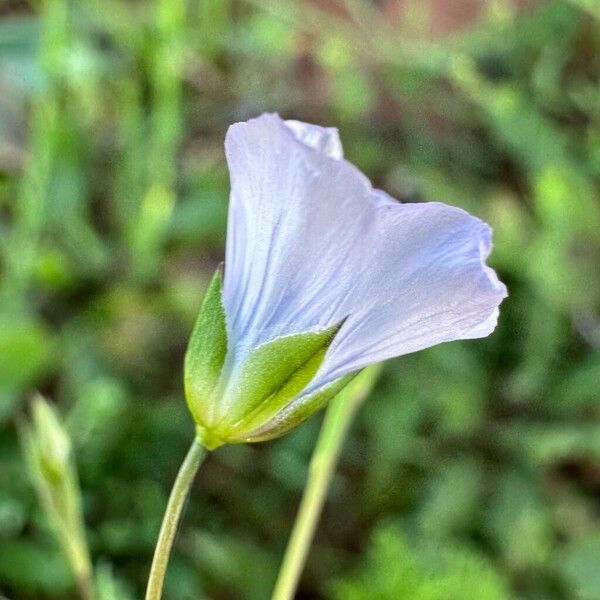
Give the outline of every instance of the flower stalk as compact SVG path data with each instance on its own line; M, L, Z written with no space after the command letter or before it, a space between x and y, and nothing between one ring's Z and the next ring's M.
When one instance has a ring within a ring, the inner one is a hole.
M315 448L309 465L308 478L297 516L272 596L272 600L291 600L294 596L323 507L328 489L347 433L357 411L377 380L381 368L377 365L364 370L329 404Z
M206 454L206 450L195 439L190 448L180 468L171 492L161 527L153 559L149 577L145 600L161 600L164 580L172 547L183 509L196 474Z

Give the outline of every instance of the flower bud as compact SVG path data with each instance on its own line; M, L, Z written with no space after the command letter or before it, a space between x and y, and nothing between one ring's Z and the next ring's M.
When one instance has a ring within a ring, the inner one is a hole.
M39 466L44 475L54 480L60 479L64 474L70 462L71 442L61 423L60 423L54 410L50 405L41 395L36 395L32 405L32 425L31 436L36 449Z
M32 417L31 422L22 427L21 434L23 449L28 465L31 477L43 509L52 526L63 553L69 563L80 589L91 590L92 582L92 570L89 552L86 541L82 510L81 495L74 463L70 439L55 410L39 393L34 399L31 407Z

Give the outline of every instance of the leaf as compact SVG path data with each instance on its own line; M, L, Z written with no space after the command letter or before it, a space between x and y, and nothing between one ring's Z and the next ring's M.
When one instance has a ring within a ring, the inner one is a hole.
M186 400L192 414L196 421L202 421L203 408L209 400L218 380L227 351L227 337L225 313L222 301L222 274L219 268L212 279L205 296L195 325L189 341L184 364L184 383Z

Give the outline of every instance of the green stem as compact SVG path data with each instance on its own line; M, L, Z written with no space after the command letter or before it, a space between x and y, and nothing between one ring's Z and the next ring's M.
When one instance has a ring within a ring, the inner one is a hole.
M170 554L183 508L193 481L206 452L204 447L194 440L181 466L172 489L161 527L151 567L146 594L146 600L160 600L162 596L162 588Z
M93 568L89 549L86 538L81 495L79 480L74 467L69 467L65 479L63 496L65 503L64 515L68 515L68 520L64 525L64 539L65 551L70 561L81 600L94 600L96 596L94 586Z
M308 479L297 516L271 600L291 600L297 587L324 503L329 485L345 438L357 409L370 390L377 377L379 370L372 367L361 373L335 398L330 402L309 466Z
M65 553L68 559L74 574L76 584L81 600L95 600L95 595L92 565L85 539L73 532L67 530L61 534L64 539L63 544Z
M81 600L94 600L95 596L93 580L93 576L91 571L87 571L76 575L77 586Z

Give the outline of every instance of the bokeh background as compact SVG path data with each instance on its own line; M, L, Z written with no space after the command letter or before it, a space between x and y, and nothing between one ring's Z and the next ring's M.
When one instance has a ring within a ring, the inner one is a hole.
M404 202L436 199L465 208L494 225L496 246L490 261L510 288L497 330L489 339L449 344L391 361L352 429L297 597L304 600L600 600L600 3L595 0L541 1L419 0L0 0L0 594L11 600L76 598L72 578L36 496L22 454L17 424L27 418L32 391L39 390L54 403L72 436L84 502L86 526L102 600L140 599L168 492L194 431L182 397L182 358L208 280L223 256L228 187L222 141L228 124L267 111L339 128L347 155L381 187ZM260 445L222 448L207 460L195 484L169 570L166 599L268 599L294 517L320 421L317 416L285 438Z

